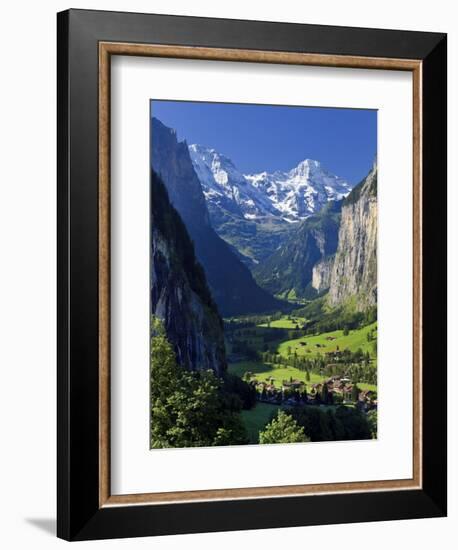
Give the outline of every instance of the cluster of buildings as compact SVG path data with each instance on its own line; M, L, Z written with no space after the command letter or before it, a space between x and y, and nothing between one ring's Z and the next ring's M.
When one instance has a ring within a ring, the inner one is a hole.
M274 385L275 380L271 377L265 381L260 381L253 379L250 381L256 388L259 401L276 404L294 405L301 404L321 405L342 404L353 404L361 410L366 411L377 408L377 398L376 393L370 390L361 390L351 382L351 380L339 375L335 375L319 383L311 384L309 392L305 381L289 379L289 381L283 380L281 386Z

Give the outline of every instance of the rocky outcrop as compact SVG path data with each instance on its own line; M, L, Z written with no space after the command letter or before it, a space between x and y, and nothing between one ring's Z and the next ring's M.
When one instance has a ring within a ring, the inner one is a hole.
M331 279L331 275L334 261L334 256L330 256L324 258L314 265L312 271L312 286L316 291L321 292L325 290L329 289Z
M280 305L278 301L257 285L249 269L232 249L215 231L211 225L205 199L200 182L195 172L186 142L178 142L175 131L167 127L155 118L151 119L152 167L161 178L168 192L171 203L179 213L195 246L196 255L205 272L212 294L222 315L227 316L262 312L278 309Z
M177 211L170 204L165 187L154 172L151 179L151 312L153 317L161 320L168 339L173 345L179 365L189 370L212 370L220 376L226 368L223 325L216 306L211 297L202 268L196 259L193 245Z
M204 195L202 191L201 184L196 174L190 158L187 143L177 141L176 131L167 127L156 118L152 118L151 126L152 164L152 169L159 175L166 187L170 201L180 215L191 234L202 226L209 226L209 216Z
M355 187L345 200L342 207L337 249L332 268L329 287L328 302L330 306L349 304L357 310L362 311L377 304L377 167L375 162L373 168L365 179Z

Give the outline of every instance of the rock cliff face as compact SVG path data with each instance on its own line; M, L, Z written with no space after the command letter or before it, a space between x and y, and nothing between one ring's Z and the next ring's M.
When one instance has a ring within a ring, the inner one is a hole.
M151 314L162 321L168 338L174 347L179 365L189 370L212 370L220 376L226 368L223 328L222 321L210 294L202 268L195 258L194 248L179 214L170 204L166 189L158 176L153 171L151 181Z
M186 226L191 233L202 226L209 226L209 215L200 182L193 168L186 142L179 142L174 130L165 126L156 118L151 120L152 167L162 180L167 190L171 203L179 213Z
M334 256L329 256L324 258L314 265L312 271L312 287L319 292L329 289L331 279L331 275L334 261Z
M375 163L373 168L365 179L355 187L344 201L342 208L337 250L335 256L329 283L328 302L332 307L350 302L357 310L361 311L377 304L377 168Z
M205 199L200 182L194 169L186 142L178 142L175 131L161 123L158 119L151 118L151 133L152 153L151 158L152 168L161 178L168 192L171 203L179 213L195 246L196 255L205 272L206 277L214 298L222 315L229 316L247 313L255 313L277 309L280 303L257 285L248 268L239 258L228 243L219 237L211 225Z

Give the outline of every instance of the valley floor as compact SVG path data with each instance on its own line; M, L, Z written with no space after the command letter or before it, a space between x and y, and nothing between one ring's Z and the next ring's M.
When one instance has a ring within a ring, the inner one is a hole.
M241 415L251 443L257 443L259 434L277 413L280 408L298 404L309 403L324 411L335 408L337 403L352 408L356 406L363 410L376 407L377 377L376 345L377 322L352 330L338 330L316 334L306 334L306 319L292 315L277 316L273 318L248 317L226 320L225 325L226 344L230 373L254 385L257 389L257 403L252 409L242 411ZM319 403L320 389L332 378L344 380L341 391L335 386L335 403ZM349 391L353 384L364 395L371 395L373 400L362 403L361 397L350 397ZM361 366L354 363L361 359ZM367 376L375 383L367 382Z
M307 373L296 368L287 366L280 366L269 363L262 363L256 362L245 361L229 365L229 372L242 378L246 372L251 372L260 381L270 381L272 378L272 384L280 389L283 380L290 380L290 378L301 381L308 385L319 384L325 381L328 377L311 372L307 381ZM363 390L368 390L377 391L377 385L362 382L358 382L358 387Z

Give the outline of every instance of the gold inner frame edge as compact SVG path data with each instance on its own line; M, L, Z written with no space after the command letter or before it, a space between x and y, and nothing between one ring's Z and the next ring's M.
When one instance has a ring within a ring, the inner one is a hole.
M421 273L422 247L421 243L422 209L421 183L422 179L421 153L422 121L422 64L420 60L270 51L111 42L99 42L99 113L98 117L99 173L98 209L99 213L99 486L99 507L127 505L156 504L262 498L303 496L308 495L421 489L422 483L422 451L421 442L422 412L421 395L422 385L421 344L422 340ZM110 486L110 243L110 131L111 55L159 57L224 61L391 70L411 71L413 77L413 315L413 477L409 479L378 480L359 482L333 483L188 491L111 495Z

